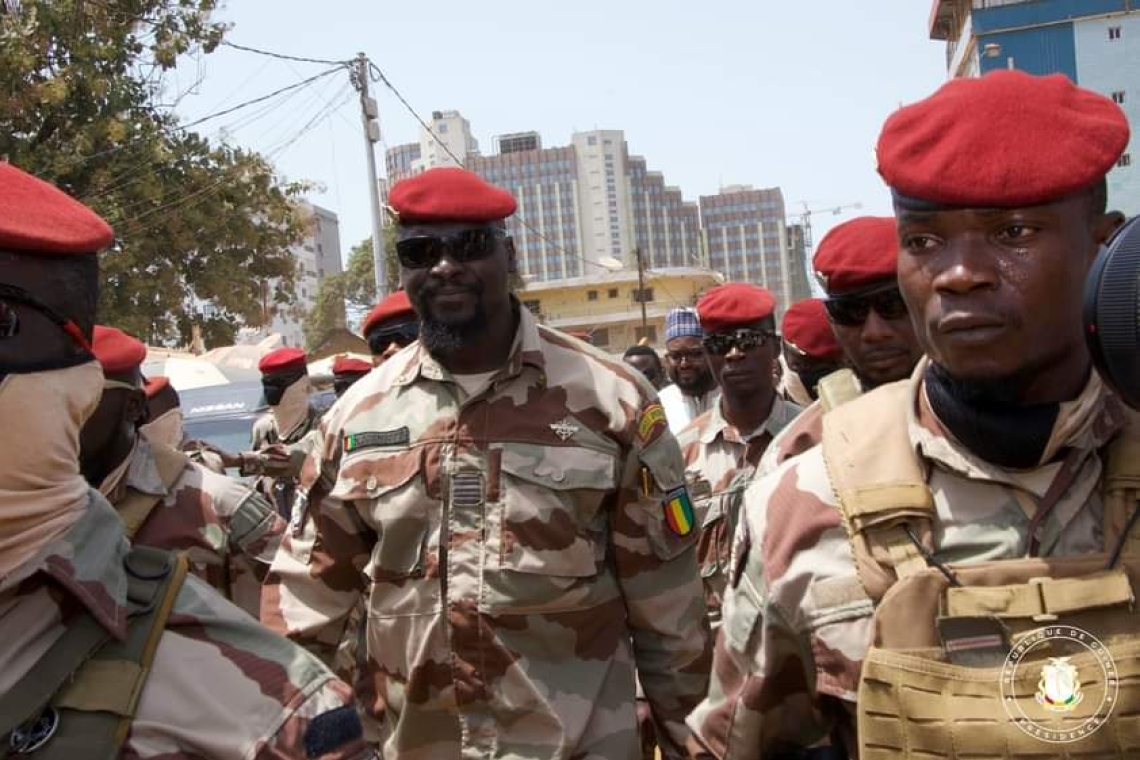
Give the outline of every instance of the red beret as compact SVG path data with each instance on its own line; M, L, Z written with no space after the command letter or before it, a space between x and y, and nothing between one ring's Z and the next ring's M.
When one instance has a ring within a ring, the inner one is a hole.
M24 172L5 162L0 162L0 250L48 256L59 256L92 254L108 246L113 240L112 230L99 216L55 187Z
M405 291L401 290L389 295L373 308L364 321L362 331L366 336L374 328L384 322L398 317L415 316L409 299Z
M389 206L396 213L401 224L440 222L460 222L483 223L501 220L513 214L517 207L515 199L509 192L487 183L475 173L460 168L436 168L399 182L389 192Z
M879 281L896 278L899 243L895 217L867 217L853 219L835 227L821 240L813 259L813 267L820 282L829 295L834 295L855 290Z
M753 323L771 316L775 309L776 304L775 299L769 291L761 287L746 283L728 283L712 289L703 295L697 305L697 310L701 325L706 333L716 333Z
M332 371L334 375L349 374L368 374L373 368L372 364L353 357L341 355L336 357L332 366Z
M841 359L843 352L835 337L822 300L812 298L799 301L788 308L784 315L782 323L782 336L785 341L811 358L825 360Z
M144 384L144 391L148 399L153 399L166 389L170 387L169 379L164 376L154 376L146 380Z
M269 374L286 371L307 368L307 362L305 352L299 348L281 347L267 354L260 360L258 368L262 374Z
M112 375L120 374L140 368L147 354L146 346L140 341L115 328L99 325L95 325L91 351L101 365L105 374Z
M1053 201L1093 185L1107 174L1128 144L1130 131L1125 115L1111 99L1078 87L1062 74L1039 77L1016 71L997 71L979 78L953 79L925 100L896 111L884 124L877 146L878 171L895 193L917 200L953 206L1008 207L1035 205Z

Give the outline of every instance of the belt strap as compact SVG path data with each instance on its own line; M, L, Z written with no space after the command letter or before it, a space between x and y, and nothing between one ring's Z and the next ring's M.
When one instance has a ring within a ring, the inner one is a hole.
M1055 620L1058 615L1099 608L1131 605L1134 601L1133 590L1125 569L1119 569L1077 578L1035 578L1024 584L986 587L982 586L951 587L947 589L947 616L993 616L1001 618L1029 618L1039 622Z

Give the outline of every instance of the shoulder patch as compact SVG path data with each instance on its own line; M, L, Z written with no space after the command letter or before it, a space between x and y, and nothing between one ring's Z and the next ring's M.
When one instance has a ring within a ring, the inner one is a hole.
M346 705L318 715L311 719L304 735L304 747L307 758L320 758L355 741L361 741L363 737L363 730L361 722L354 705Z
M365 448L404 445L410 443L410 432L408 427L404 426L393 430L372 432L364 432L344 435L343 444L344 453L351 453Z
M647 445L656 439L667 427L667 422L664 410L660 403L655 402L644 409L639 419L637 429L637 440L643 446Z
M693 531L695 520L692 502L686 488L682 486L666 493L663 504L665 513L666 522L672 532L679 536L686 536Z

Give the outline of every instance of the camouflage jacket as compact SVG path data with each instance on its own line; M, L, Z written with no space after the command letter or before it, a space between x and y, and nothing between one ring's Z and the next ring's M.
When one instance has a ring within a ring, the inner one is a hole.
M776 435L764 452L755 471L755 476L759 478L768 475L784 462L793 457L798 456L819 444L822 439L822 423L824 411L821 403L817 399L804 409L795 419Z
M291 449L297 449L308 453L311 449L322 416L310 405L308 416L304 424L300 425L287 439L280 438L275 417L270 411L257 419L251 432L251 446L253 451L259 451L271 445L280 443ZM274 477L265 475L256 479L256 490L269 499L280 515L287 515L295 496L297 481L297 477ZM248 469L249 461L243 463L242 475L261 475L255 469Z
M710 621L714 630L719 626L723 594L725 589L731 542L737 521L741 493L751 479L753 470L773 439L795 419L802 408L776 395L768 419L747 441L736 428L726 421L721 410L722 400L696 419L678 435L686 470L686 478L700 529L698 560L704 585Z
M771 757L793 748L829 744L834 736L854 736L853 715L862 662L870 643L873 605L857 576L852 551L825 466L822 448L817 446L753 483L744 494L744 518L735 538L733 580L725 598L724 621L716 644L710 694L688 720L703 748L719 758ZM908 412L909 437L925 466L938 517L934 525L935 557L946 564L1023 557L1027 550L1030 518L1063 465L1058 461L1028 470L1008 470L980 460L949 436L930 410L920 386L925 359L908 381L915 404ZM1076 453L1076 477L1041 525L1040 556L1073 555L1101 550L1103 506L1099 491L1102 463L1099 451L1121 428L1124 418L1115 399L1107 395L1095 374L1079 400L1062 405L1049 452L1067 446Z
M690 512L680 453L651 388L636 371L562 333L539 326L524 308L508 361L484 391L461 402L451 374L416 343L406 348L352 387L323 419L316 453L306 464L291 526L264 590L263 620L298 641L333 648L358 597L370 587L365 646L377 701L371 708L384 723L386 757L405 757L639 758L634 695L635 667L651 705L666 757L680 757L689 733L683 719L706 693L710 641L691 528L682 536L670 529L666 511L680 503Z
M117 509L131 491L160 500L134 535L134 542L140 545L188 552L192 571L254 617L259 615L261 584L276 553L287 524L261 496L233 479L220 475L188 460L177 480L168 488L159 473L151 444L140 438L122 483L110 497Z
M360 737L359 725L353 721L350 690L331 675L316 659L266 630L193 576L186 578L160 643L121 757L127 760L292 760L315 757L324 760L365 760L374 756ZM103 497L92 489L86 512L60 540L51 543L0 585L0 693L5 693L32 669L80 609L87 612L119 640L127 631L127 578L123 560L129 548L121 521Z

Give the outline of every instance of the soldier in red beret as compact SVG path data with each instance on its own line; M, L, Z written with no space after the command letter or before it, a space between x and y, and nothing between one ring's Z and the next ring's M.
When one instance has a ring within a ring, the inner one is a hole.
M1129 143L1128 119L1116 104L1060 75L1042 77L1002 70L976 79L953 79L928 98L899 110L886 121L877 148L880 173L891 188L897 220L898 284L925 356L907 380L881 386L824 414L822 443L753 483L745 493L739 551L709 697L688 719L705 751L720 758L772 757L782 753L855 758L923 758L951 752L978 757L1133 756L1140 740L1133 717L1140 708L1140 695L1118 687L1115 668L1092 664L1129 661L1140 644L1140 620L1127 579L1116 594L1107 585L1140 573L1139 513L1135 485L1140 477L1140 418L1123 408L1094 372L1081 319L1086 271L1124 217L1106 211L1105 178ZM1098 652L1050 634L1074 630Z
M80 468L80 431L91 418L109 381L119 407L142 410L137 373L126 374L144 351L130 340L114 337L106 360L114 370L108 382L91 351L99 289L97 252L111 243L111 229L94 213L55 188L0 161L0 599L0 657L3 686L4 755L46 757L148 757L270 760L311 757L365 760L373 756L364 743L348 689L311 656L270 633L191 574L185 555L129 544L123 518L84 478ZM258 527L231 524L231 539ZM201 541L181 545L198 558Z
M419 322L405 291L397 290L381 301L367 316L362 326L362 331L373 355L373 364L377 366L399 350L409 345L417 339L419 332Z
M653 390L629 366L563 333L540 325L509 290L516 252L503 223L517 208L513 196L462 169L434 169L398 183L390 192L403 285L420 321L419 339L357 382L326 415L304 471L291 527L266 584L262 618L283 634L326 650L342 637L343 621L362 598L367 602L364 702L383 726L384 756L453 759L464 757L636 757L639 750L634 694L634 671L641 677L665 758L677 760L685 756L685 717L707 684L708 632L694 550L698 533L678 448Z
M139 545L191 552L191 570L255 617L259 614L260 587L287 525L266 499L236 481L195 464L180 450L141 436L141 426L148 420L148 405L140 368L147 350L140 341L115 328L95 326L92 348L105 374L103 392L97 409L81 430L80 462L85 478L105 496L126 523L128 536Z
M336 397L340 398L349 387L369 373L374 366L369 363L349 356L341 355L336 357L332 366L334 380L333 384Z
M785 311L781 325L782 343L781 361L784 366L781 384L788 399L802 406L810 405L818 396L816 385L821 379L844 366L844 352L836 339L822 299L809 298L796 302Z
M781 347L775 324L775 299L768 290L748 283L728 283L706 292L695 307L704 332L703 345L713 375L720 388L720 399L678 434L701 535L697 551L713 630L719 627L722 598L727 581L728 559L737 519L738 496L771 440L795 418L802 408L776 394L774 369Z

